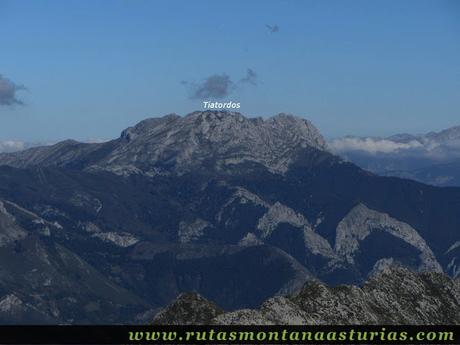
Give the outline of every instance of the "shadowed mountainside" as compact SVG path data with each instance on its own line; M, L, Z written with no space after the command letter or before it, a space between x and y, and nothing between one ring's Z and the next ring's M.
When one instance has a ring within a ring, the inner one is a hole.
M454 278L460 275L460 188L438 188L403 179L380 177L367 172L327 151L322 137L310 122L290 115L282 114L269 119L247 118L237 113L213 112L196 112L183 117L172 115L146 120L124 131L119 138L106 143L86 144L69 141L15 153L0 155L0 196L5 224L0 232L0 250L3 262L0 302L20 299L23 304L46 315L43 322L54 320L61 322L142 322L182 292L196 291L228 310L255 308L271 296L291 294L313 277L332 285L347 283L363 283L370 275L396 263L417 271L445 272ZM19 256L41 246L28 265L16 270L16 262L27 260ZM61 271L63 255L74 261L66 271L75 272L67 276ZM93 284L112 286L95 297ZM71 303L82 306L73 313L66 310ZM6 308L5 319L15 310Z

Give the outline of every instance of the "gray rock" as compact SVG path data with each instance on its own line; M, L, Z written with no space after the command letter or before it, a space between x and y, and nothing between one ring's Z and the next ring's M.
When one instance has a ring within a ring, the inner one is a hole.
M86 144L68 140L52 146L35 148L19 152L0 155L0 163L15 167L40 166L68 166L79 165L90 171L98 171L103 170L122 175L137 173L151 176L166 174L172 170L177 173L189 171L210 162L217 168L222 169L243 162L255 162L263 165L271 171L279 173L285 172L291 162L293 154L300 148L313 147L322 150L326 149L326 143L316 128L307 120L287 114L279 114L268 119L243 117L240 113L219 111L193 112L183 117L173 114L158 118L147 119L123 131L119 139L104 143Z
M197 293L183 293L177 297L177 298L173 303L166 307L157 314L155 316L153 323L158 324L189 325L206 324L216 317L224 312L224 311L215 304L209 301Z
M307 282L299 292L287 297L279 296L268 299L259 309L245 309L222 313L215 305L204 299L195 295L182 295L170 306L156 316L155 321L161 320L163 324L177 324L192 320L210 324L239 325L267 325L274 324L281 325L350 324L460 324L460 287L459 282L439 273L414 273L407 269L396 266L389 266L361 287L350 285L343 285L335 287L329 287L318 281ZM205 309L205 318L201 315Z

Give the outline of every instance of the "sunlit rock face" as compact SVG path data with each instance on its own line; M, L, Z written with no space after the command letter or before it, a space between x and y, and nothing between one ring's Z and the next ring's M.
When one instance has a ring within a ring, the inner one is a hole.
M194 112L183 117L173 114L158 118L147 119L123 131L119 139L108 143L85 144L69 141L63 142L47 148L39 148L13 155L2 155L0 161L13 166L49 165L72 166L78 161L88 170L105 170L120 174L138 173L152 175L170 173L183 173L210 164L221 169L244 162L255 162L263 165L273 172L285 172L290 164L292 154L301 148L312 147L323 150L326 148L326 143L318 131L309 121L292 115L280 114L267 119L245 117L239 113L219 111Z

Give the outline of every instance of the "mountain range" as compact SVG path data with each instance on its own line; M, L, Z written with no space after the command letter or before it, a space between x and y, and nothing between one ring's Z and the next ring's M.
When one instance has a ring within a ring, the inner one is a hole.
M388 137L360 137L348 136L328 141L326 145L330 151L356 164L366 170L385 176L392 176L412 179L425 183L438 186L460 186L460 126L456 126L441 131L418 135L408 134L399 134ZM34 147L52 145L48 143L34 143L8 140L10 141L0 141L0 153L8 153L21 151ZM89 143L102 143L108 140L92 139L84 142Z
M283 113L267 119L246 117L236 112L205 111L181 116L172 114L145 120L123 131L119 138L104 143L81 143L69 140L51 146L37 147L18 152L0 154L0 254L3 264L0 270L0 321L14 323L93 323L146 322L181 293L195 291L227 311L243 308L258 308L267 298L293 294L311 280L318 280L331 286L342 284L363 284L370 277L395 264L417 271L445 273L456 279L460 274L460 188L440 188L405 179L375 175L330 152L326 142L313 124L302 118Z
M400 134L385 138L367 137L347 137L333 140L328 143L331 150L337 154L367 170L383 175L414 179L425 183L440 186L460 186L460 125L438 132L432 132L422 135Z

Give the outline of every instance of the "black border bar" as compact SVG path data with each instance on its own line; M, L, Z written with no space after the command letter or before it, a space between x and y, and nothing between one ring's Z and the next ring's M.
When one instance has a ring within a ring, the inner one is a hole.
M460 344L460 325L430 325L426 326L402 325L389 325L313 326L225 326L221 325L179 326L153 325L81 326L77 325L47 326L11 325L13 326L0 326L0 344L49 344L76 345L96 344L100 345L111 344L274 344ZM425 337L422 341L417 338L422 332ZM229 339L231 332L237 337L233 340ZM345 340L340 339L340 334L348 336ZM434 339L430 340L426 337L435 335ZM371 341L370 332L375 332ZM273 335L278 333L278 339ZM175 334L174 340L170 337Z

